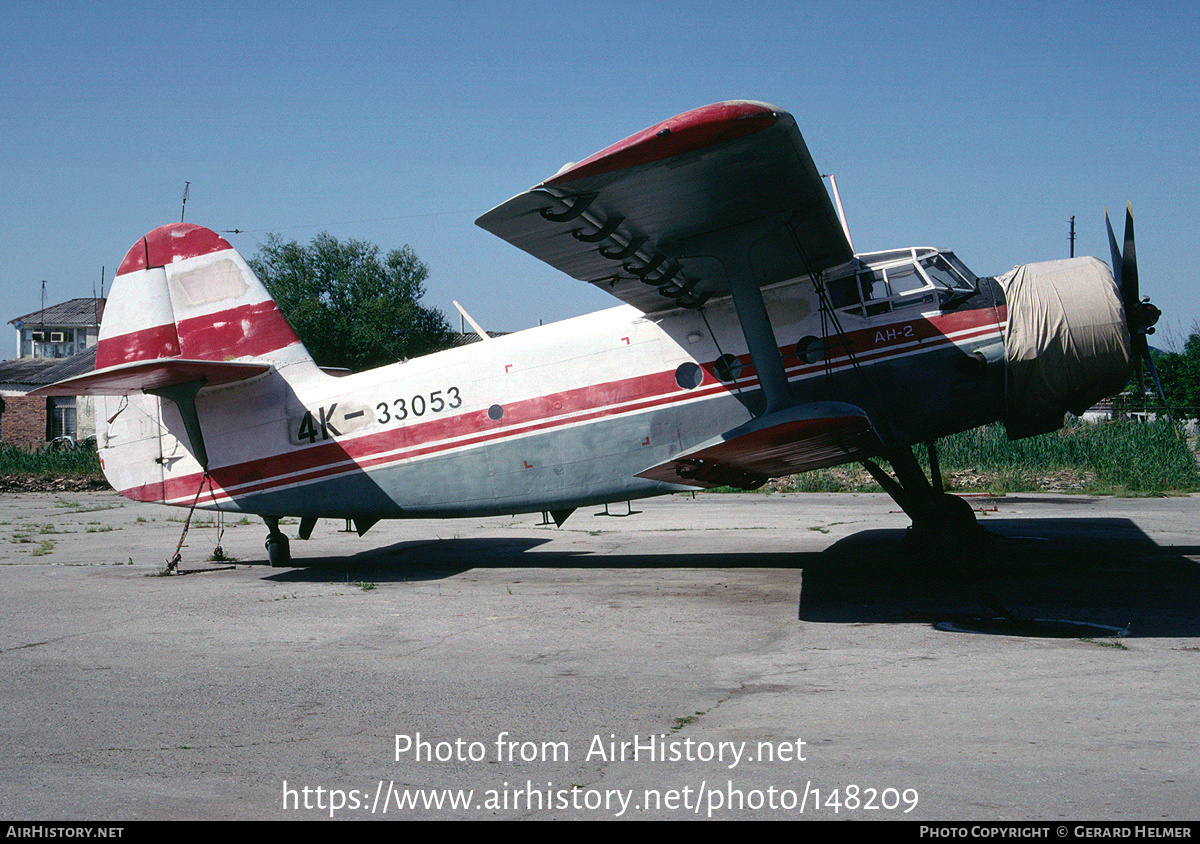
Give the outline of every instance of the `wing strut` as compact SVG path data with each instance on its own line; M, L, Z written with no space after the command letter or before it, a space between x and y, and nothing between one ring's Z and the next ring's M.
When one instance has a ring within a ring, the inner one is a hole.
M721 257L735 307L766 402L766 407L761 415L765 416L795 404L789 390L785 369L770 319L750 261L750 236L731 230L718 239L724 242L714 251ZM709 242L714 245L718 238L713 236Z

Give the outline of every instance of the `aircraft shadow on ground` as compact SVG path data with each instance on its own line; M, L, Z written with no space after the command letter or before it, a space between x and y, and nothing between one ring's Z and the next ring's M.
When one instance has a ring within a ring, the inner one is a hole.
M540 537L468 538L403 542L346 556L298 559L305 567L270 574L278 582L323 582L345 579L393 582L440 580L474 569L515 568L558 569L777 569L802 571L799 620L830 623L884 623L921 621L970 627L974 620L977 632L1064 637L1108 636L1117 630L1134 637L1200 637L1200 566L1186 557L1200 555L1200 546L1159 546L1128 518L1082 518L1078 519L1004 519L987 523L993 541L988 549L939 557L903 546L905 530L867 530L849 536L818 552L772 553L706 553L685 544L679 553L646 555L602 554L544 549L553 540ZM1056 629L1058 620L1071 624Z
M837 542L805 567L800 608L801 620L850 623L923 620L982 632L1064 638L1122 635L1137 637L1200 637L1200 567L1187 556L1200 555L1200 546L1159 546L1132 521L1122 518L1083 518L1079 519L1003 519L987 524L992 540L989 548L944 559L899 548L899 531L864 531Z

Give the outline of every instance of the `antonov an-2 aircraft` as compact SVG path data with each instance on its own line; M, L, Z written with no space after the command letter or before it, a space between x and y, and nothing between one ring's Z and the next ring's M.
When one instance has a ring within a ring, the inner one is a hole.
M342 377L321 371L242 257L214 231L184 223L161 226L135 243L119 266L101 326L95 371L45 388L42 394L97 395L98 446L106 477L131 500L259 514L268 526L267 557L276 566L291 560L279 519L299 516L302 539L321 517L353 520L360 534L379 520L548 511L559 524L576 508L701 487L755 488L773 477L851 462L863 463L913 520L915 536L978 531L970 506L943 492L933 449L931 478L925 478L911 447L1000 419L1014 438L1057 429L1067 411L1078 413L1126 385L1158 310L1138 299L1130 217L1123 252L1109 230L1116 276L1096 258L1025 264L998 278L978 278L950 251L921 247L857 254L791 115L767 104L735 100L695 109L641 131L573 165L482 215L477 224L562 271L622 299L619 307Z

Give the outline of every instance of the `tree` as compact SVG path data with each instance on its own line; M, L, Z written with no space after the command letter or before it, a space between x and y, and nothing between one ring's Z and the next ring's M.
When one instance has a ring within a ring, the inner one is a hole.
M407 244L381 258L379 246L353 239L342 242L322 232L306 247L270 233L257 254L248 261L318 365L359 371L436 351L449 345L450 325L441 311L420 305L429 269Z
M1200 333L1192 333L1187 339L1182 353L1154 353L1156 365L1169 403L1188 417L1194 417L1200 414Z

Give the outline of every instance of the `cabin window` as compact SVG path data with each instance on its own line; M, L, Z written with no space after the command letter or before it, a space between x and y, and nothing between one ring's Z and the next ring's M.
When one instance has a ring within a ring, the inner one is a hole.
M806 363L816 363L823 359L827 356L827 346L821 338L810 335L803 338L796 344L795 353L799 360Z
M702 381L703 376L701 368L694 362L689 361L683 363L678 366L675 372L675 378L678 386L683 389L690 390L694 389L699 386Z
M737 357L728 353L723 355L714 362L713 369L714 373L720 381L725 382L735 381L740 376L742 369L742 361Z

